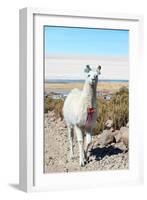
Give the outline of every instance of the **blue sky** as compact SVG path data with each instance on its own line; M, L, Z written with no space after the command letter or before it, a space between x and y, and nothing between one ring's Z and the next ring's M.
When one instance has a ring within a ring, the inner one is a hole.
M53 27L46 26L45 27L44 29L45 33L45 54L59 54L78 55L87 56L85 55L92 56L128 56L129 46L129 32L126 30L114 30L98 29L76 28Z

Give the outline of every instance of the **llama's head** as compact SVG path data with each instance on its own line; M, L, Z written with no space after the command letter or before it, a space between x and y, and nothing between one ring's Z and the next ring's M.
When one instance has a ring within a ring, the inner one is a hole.
M98 77L101 73L100 74L101 68L100 64L97 68L92 68L88 65L86 65L86 69L85 67L84 71L86 74L86 79L88 83L92 86L96 84L97 84L98 78Z

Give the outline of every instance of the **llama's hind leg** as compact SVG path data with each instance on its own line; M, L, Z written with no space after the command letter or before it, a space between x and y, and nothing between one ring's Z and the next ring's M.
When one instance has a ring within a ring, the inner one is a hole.
M70 148L70 158L73 158L74 154L73 147L73 138L74 134L73 127L69 125L68 128L68 136Z
M84 166L85 164L85 158L84 149L83 134L81 130L78 126L75 126L75 131L76 133L79 146L79 160L80 166Z

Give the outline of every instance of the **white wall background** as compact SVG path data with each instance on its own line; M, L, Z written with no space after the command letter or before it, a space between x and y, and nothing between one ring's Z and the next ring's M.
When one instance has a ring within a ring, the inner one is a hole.
M117 187L105 188L101 188L89 190L59 192L25 194L17 189L18 179L18 146L19 138L18 127L19 123L18 108L19 99L18 88L19 84L18 79L18 71L19 67L18 63L19 43L19 36L18 27L19 23L18 10L23 7L46 7L55 9L92 10L112 12L137 13L144 14L145 24L145 37L147 34L147 11L146 0L80 0L11 0L2 0L0 6L0 96L1 94L0 103L0 124L1 128L0 135L0 199L33 199L37 200L54 199L91 199L104 199L102 200L117 199L121 200L128 199L141 199L139 200L147 199L147 194L146 190L147 186L146 178L144 186ZM140 70L142 70L142 77L138 77L139 88L144 91L141 96L142 102L142 112L145 117L145 102L147 102L146 88L147 86L147 70L140 65ZM144 44L147 44L147 39L143 39ZM147 52L147 45L145 47L145 52ZM147 170L147 163L145 163L145 167ZM145 135L145 145L147 140ZM145 177L147 177L146 170L145 172ZM147 152L147 147L145 147L145 151ZM144 64L147 64L146 59Z

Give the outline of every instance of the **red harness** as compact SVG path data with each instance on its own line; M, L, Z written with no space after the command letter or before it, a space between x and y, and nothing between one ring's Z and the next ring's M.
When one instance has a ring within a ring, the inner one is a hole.
M91 108L87 108L87 117L86 122L87 123L88 120L88 126L90 126L90 120L92 120L92 116L95 111L95 110L92 106ZM86 125L85 123L85 127Z

